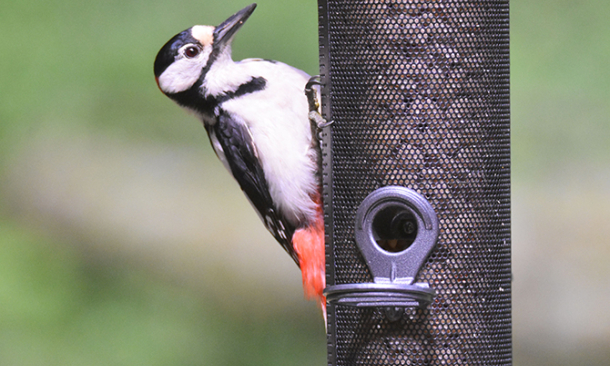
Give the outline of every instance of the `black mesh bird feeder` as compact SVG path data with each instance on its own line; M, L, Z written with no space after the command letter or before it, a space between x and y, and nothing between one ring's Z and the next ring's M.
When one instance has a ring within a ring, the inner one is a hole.
M509 53L508 0L319 0L322 101L323 115L330 124L322 133L326 243L329 365L511 365L511 355Z

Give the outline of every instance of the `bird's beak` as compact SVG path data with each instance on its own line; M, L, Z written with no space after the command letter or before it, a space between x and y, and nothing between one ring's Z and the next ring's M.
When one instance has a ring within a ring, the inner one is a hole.
M214 29L214 46L221 47L226 44L229 43L233 36L241 27L253 12L258 4L254 3L250 5L239 11L230 17Z

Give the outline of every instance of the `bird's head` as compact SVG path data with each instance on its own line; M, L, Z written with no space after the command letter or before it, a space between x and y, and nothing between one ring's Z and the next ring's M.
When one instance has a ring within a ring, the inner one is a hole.
M206 73L219 56L230 55L230 46L235 34L256 8L256 4L251 4L233 15L216 27L199 25L194 26L176 35L167 42L157 54L154 64L154 71L157 84L163 93L170 96L187 91L197 84L202 82Z

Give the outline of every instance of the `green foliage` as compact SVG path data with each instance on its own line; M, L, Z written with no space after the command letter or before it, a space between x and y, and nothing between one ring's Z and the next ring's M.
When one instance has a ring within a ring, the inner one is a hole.
M579 166L584 162L591 165L604 164L609 153L610 124L608 124L610 91L610 70L606 65L610 57L610 25L606 16L610 11L610 3L605 1L577 1L549 1L511 2L511 71L513 166L516 177L534 182L543 181L558 174L566 174L570 167Z
M320 327L313 326L305 320L291 318L289 313L277 314L272 318L248 318L248 314L234 314L188 289L150 275L150 273L122 263L89 261L76 249L31 233L26 229L0 221L0 361L2 365L208 365L228 364L249 365L318 365L324 363L324 335Z

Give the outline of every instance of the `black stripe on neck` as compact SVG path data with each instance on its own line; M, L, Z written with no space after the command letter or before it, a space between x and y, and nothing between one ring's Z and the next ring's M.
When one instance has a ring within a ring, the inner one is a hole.
M167 95L180 105L211 117L214 117L214 111L215 107L224 102L241 96L265 89L267 80L262 77L256 77L241 85L234 91L229 91L217 96L209 96L204 99L203 94L206 92L201 89L202 82L200 81L196 82L191 88L183 92Z
M219 97L219 103L248 94L253 93L257 91L264 90L266 86L266 80L262 77L251 78L247 83L242 84L233 92L229 92Z

